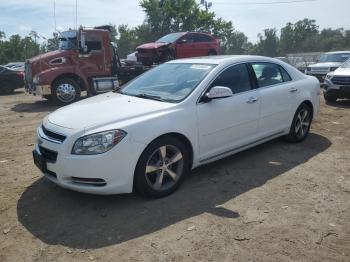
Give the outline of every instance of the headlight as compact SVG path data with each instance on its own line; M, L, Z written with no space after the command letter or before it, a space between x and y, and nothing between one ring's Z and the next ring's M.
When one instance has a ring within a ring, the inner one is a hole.
M72 150L72 154L81 155L88 155L101 154L110 150L124 138L128 134L122 130L110 130L108 131L100 132L82 137L77 140L74 145Z
M330 72L332 73L328 73L326 76L326 79L331 79L333 75L333 72Z
M40 84L41 80L40 76L39 75L35 75L33 79L33 83L36 84Z

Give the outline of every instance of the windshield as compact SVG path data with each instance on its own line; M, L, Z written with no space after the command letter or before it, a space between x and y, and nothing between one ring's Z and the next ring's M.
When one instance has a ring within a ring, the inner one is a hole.
M350 59L350 53L339 53L337 54L325 54L321 56L319 61L322 62L345 62L349 57Z
M345 63L341 65L341 68L350 68L350 59L348 59Z
M170 102L179 102L189 95L202 80L216 65L205 64L169 63L161 65L145 73L128 84L119 91L120 93L132 96L137 96L149 99L152 99Z
M75 49L77 46L77 35L76 31L67 31L62 33L61 34L59 40L59 50L64 50Z
M172 43L176 41L178 39L183 35L186 33L172 33L167 35L166 35L156 41L156 43Z

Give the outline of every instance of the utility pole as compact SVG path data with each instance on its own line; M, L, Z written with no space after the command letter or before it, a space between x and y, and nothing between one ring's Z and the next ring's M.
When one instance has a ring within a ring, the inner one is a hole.
M204 6L207 12L208 12L208 11L212 6L212 2L209 2L205 0L201 0L200 5Z

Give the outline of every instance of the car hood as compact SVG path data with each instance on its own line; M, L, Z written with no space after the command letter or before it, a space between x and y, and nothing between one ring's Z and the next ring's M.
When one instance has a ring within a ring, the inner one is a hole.
M338 62L323 62L325 63L321 62L323 63L318 63L311 65L308 66L313 68L318 67L337 67L341 65L342 64L344 63Z
M155 42L151 43L148 43L138 46L137 49L156 49L167 45L170 43L160 43Z
M145 117L159 113L165 113L166 109L174 107L176 104L123 95L121 94L111 92L80 101L61 108L50 114L47 119L52 124L71 129L85 129L97 127L133 119L140 117Z
M74 52L73 50L54 50L56 51L52 51L35 56L29 59L30 63L35 63L41 60L43 60L48 61L58 57L67 56Z
M334 70L334 75L339 76L350 76L350 68L338 68L335 72Z

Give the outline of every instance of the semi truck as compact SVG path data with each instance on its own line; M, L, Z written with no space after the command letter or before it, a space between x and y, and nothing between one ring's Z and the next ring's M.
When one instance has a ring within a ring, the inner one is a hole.
M88 96L92 96L101 93L117 89L122 84L127 82L150 68L137 63L129 64L121 61L118 54L116 45L111 40L111 26L92 27L91 28L81 27L77 30L71 30L60 33L59 40L58 50L45 53L29 59L25 63L25 86L26 92L35 95L39 95L57 104L64 105L71 103L79 99L82 91L87 91Z

